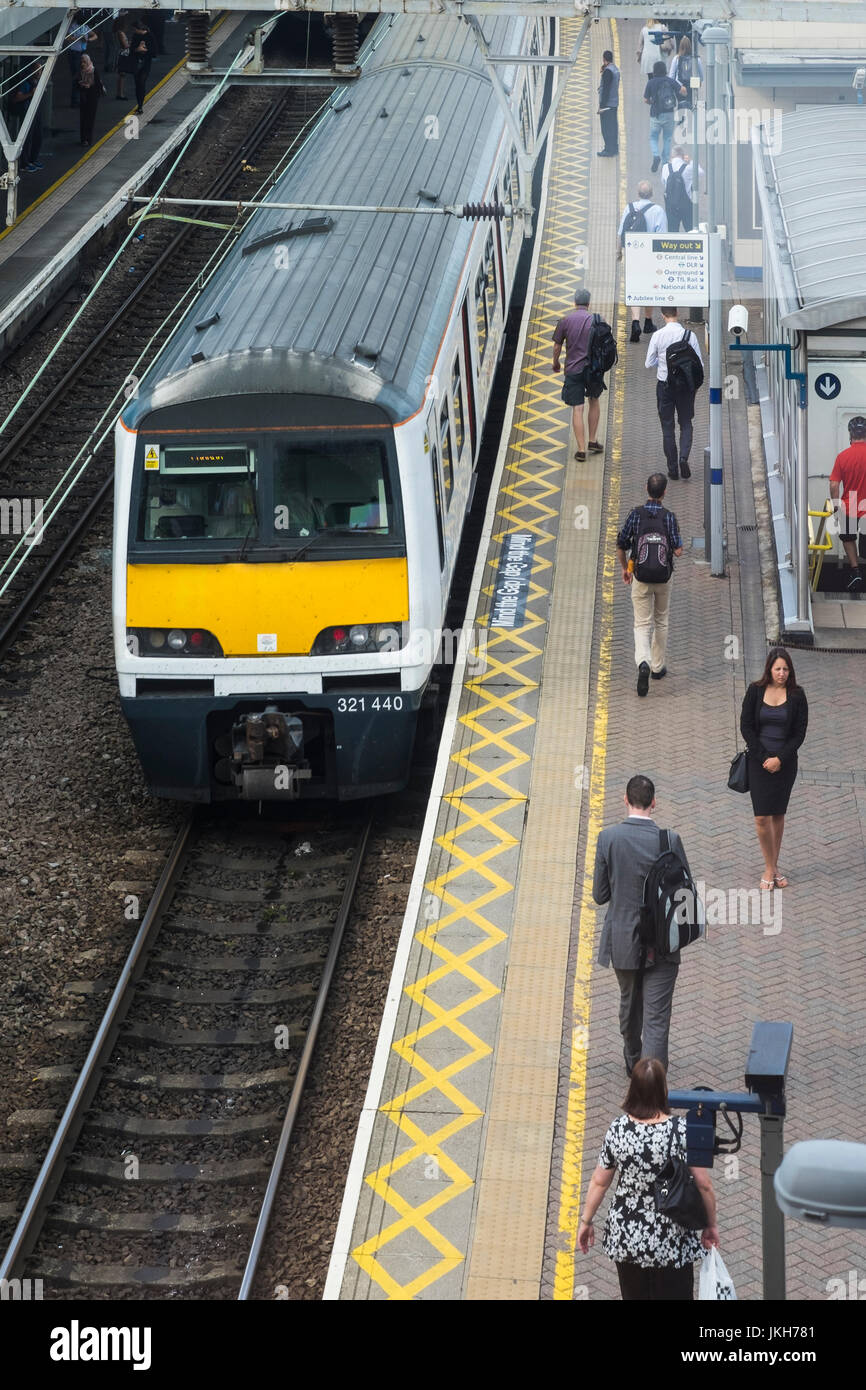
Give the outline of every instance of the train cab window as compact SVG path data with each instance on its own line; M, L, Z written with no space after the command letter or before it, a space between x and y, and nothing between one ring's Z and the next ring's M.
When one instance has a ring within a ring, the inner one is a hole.
M455 448L456 459L459 460L462 453L465 434L462 385L459 356L455 359L452 371L451 396L454 426Z
M354 535L387 537L395 534L395 515L385 449L381 440L349 439L318 443L313 441L276 447L274 476L274 507L275 529L279 537L298 538Z
M440 444L442 456L442 470L445 495L446 507L450 507L453 485L453 464L451 432L448 404L447 399L443 404L440 414L439 430L440 434Z
M212 447L191 449L169 448L162 451L157 469L149 453L145 460L137 532L138 541L160 543L185 540L231 539L247 541L256 538L258 530L256 500L257 474L252 451L243 445L224 448Z

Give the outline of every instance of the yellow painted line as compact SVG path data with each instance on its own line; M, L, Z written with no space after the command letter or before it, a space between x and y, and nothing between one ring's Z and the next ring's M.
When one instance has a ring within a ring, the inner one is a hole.
M128 117L124 116L114 127L104 134L96 144L91 146L83 156L53 184L21 212L14 223L0 232L0 240L19 227L26 218L43 202L48 198L88 161L104 144L123 128ZM185 56L145 95L145 104L186 64ZM227 11L218 19L209 32L212 36L229 15Z
M599 668L593 727L587 834L572 1003L572 1028L568 1098L560 1186L559 1240L554 1277L554 1300L573 1300L576 1262L586 1118L586 1086L591 998L591 980L595 919L592 885L597 838L603 825L612 658L614 583L616 564L614 544L620 503L627 321L627 308L622 300L617 307L617 341L623 366L611 411L610 452L610 485L604 535L604 555L601 583ZM620 208L627 198L627 166L626 123L620 129ZM613 60L621 70L618 31L616 22L611 20Z
M526 804L526 794L509 780L531 757L532 730L537 718L520 705L539 682L520 668L541 656L546 620L534 607L548 598L557 533L551 528L558 514L564 473L560 384L550 376L547 297L559 301L563 284L572 289L572 241L566 258L561 248L551 251L544 285L539 286L519 379L526 394L514 416L514 438L497 498L495 541L517 530L534 533L536 546L523 626L514 630L489 629L484 673L463 683L473 698L458 720L472 737L452 752L450 761L463 772L458 786L442 798L457 818L434 841L443 854L441 873L427 881L427 919L414 938L430 955L422 958L421 977L403 984L403 994L416 1007L409 1019L418 1025L393 1041L391 1050L411 1071L406 1089L390 1099L385 1093L378 1106L399 1132L377 1152L387 1159L364 1180L395 1218L353 1249L351 1255L371 1281L392 1300L413 1300L463 1263L466 1255L434 1224L433 1216L473 1186L473 1179L446 1149L456 1135L483 1121L484 1112L454 1081L492 1052L491 1044L472 1031L473 1012L502 992L474 966L507 936L485 913L491 904L514 894L513 872L498 873L496 862L520 844L504 821ZM418 1239L412 1250L418 1261L404 1283L388 1268L391 1245L411 1232ZM400 1191L401 1176L420 1173L448 1180L415 1206ZM556 228L561 240L585 214L589 194L576 189ZM462 948L450 949L439 936L456 923L474 927L479 935ZM435 996L445 981L458 988L458 1003L441 1004ZM494 746L505 756L485 768L475 758ZM425 1097L431 1098L426 1130L414 1122ZM491 596L499 557L487 556L492 576L480 591ZM561 109L557 129L568 131L576 118ZM440 1047L440 1061L429 1061L430 1040ZM578 65L588 73L588 46Z

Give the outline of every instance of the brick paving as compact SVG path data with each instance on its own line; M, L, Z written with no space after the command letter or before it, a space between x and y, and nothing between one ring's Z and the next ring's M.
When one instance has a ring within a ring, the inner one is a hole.
M674 999L669 1080L674 1088L698 1084L741 1090L753 1021L784 1018L794 1024L794 1047L789 1076L785 1144L810 1137L864 1139L861 1099L866 1043L863 1021L864 841L866 834L866 745L863 738L863 654L794 652L797 675L810 701L810 724L789 809L781 859L791 887L775 896L776 920L710 927L709 939L686 950ZM732 466L725 468L729 575L713 579L693 538L702 536L703 482L702 452L707 433L707 389L702 390L696 415L691 483L670 483L666 501L677 514L686 547L673 581L667 678L641 700L635 693L631 601L617 574L614 594L613 657L606 769L604 824L622 819L622 792L631 773L643 771L657 783L658 821L681 831L695 876L722 890L757 888L762 867L749 800L725 789L729 759L741 744L738 725L744 687L760 673L740 657L729 659L731 637L738 639L740 652L767 650L763 633L743 632L741 585L759 585L758 574L739 570L736 526L754 520L752 498L734 494ZM761 1298L759 1132L756 1117L745 1116L743 1143L737 1161L718 1159L714 1171L722 1249L741 1299ZM617 1019L618 991L613 972L593 966L582 1192L586 1191L605 1128L619 1110L626 1085ZM643 346L627 347L617 386L625 391L621 514L643 498L647 473L664 465L654 399L655 373L645 371ZM791 1221L786 1223L788 1299L826 1299L828 1279L866 1273L866 1232L824 1231ZM646 113L633 64L637 25L619 24L628 129L629 193L649 169ZM594 1299L619 1298L615 1269L598 1243L590 1257L577 1255L577 1294ZM745 403L726 405L725 447L746 447ZM550 1296L555 1258L557 1201L552 1197L542 1297ZM585 810L577 863L573 928L579 928L588 815ZM559 1114L564 1124L569 1051L564 1045ZM592 671L599 671L599 625L597 621ZM552 1192L557 1193L559 1142L554 1157ZM595 1222L600 1238L607 1203ZM570 1043L571 1018L563 1033Z

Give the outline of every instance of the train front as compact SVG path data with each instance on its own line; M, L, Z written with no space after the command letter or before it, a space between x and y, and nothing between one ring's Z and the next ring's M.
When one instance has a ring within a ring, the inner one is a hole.
M393 791L406 784L425 673L406 663L409 593L406 532L393 428L381 406L336 395L228 394L229 381L210 382L203 367L200 399L186 375L177 405L169 387L131 402L117 428L115 512L114 640L121 701L143 767L155 795L186 800L349 798ZM264 360L253 374L266 379L269 365Z

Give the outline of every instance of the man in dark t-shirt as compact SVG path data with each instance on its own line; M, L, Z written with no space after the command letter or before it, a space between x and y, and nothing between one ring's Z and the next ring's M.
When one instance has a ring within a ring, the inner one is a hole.
M600 412L600 396L604 387L603 380L589 380L587 373L589 344L594 315L589 311L590 295L587 289L579 289L575 294L575 309L560 319L556 326L553 337L554 344L552 368L554 373L559 373L562 344L566 343L566 356L562 400L573 408L573 427L577 445L576 460L585 461L587 448L593 453L603 454L605 448L596 438ZM588 425L590 439L587 447L584 420L584 402L589 398Z

